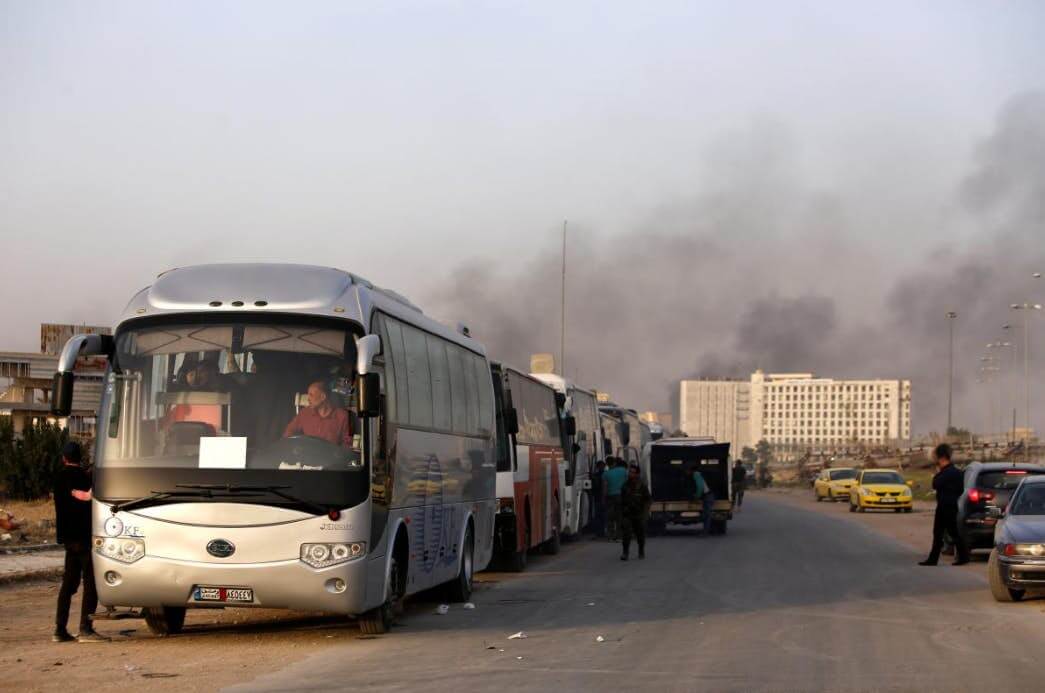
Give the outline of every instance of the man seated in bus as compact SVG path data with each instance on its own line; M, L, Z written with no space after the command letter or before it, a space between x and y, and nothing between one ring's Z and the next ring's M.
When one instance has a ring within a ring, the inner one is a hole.
M342 447L351 448L353 437L347 410L334 406L326 383L322 381L315 381L308 386L309 406L305 407L290 421L284 432L284 437L302 435L318 438Z

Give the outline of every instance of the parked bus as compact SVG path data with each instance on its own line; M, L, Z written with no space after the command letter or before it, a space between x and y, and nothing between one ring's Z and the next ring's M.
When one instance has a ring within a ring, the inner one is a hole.
M591 475L597 462L606 458L603 452L603 438L595 393L577 387L560 376L552 374L531 374L536 378L554 388L562 402L561 414L567 423L563 431L573 430L572 434L564 436L563 446L567 456L566 464L562 466L559 480L564 502L561 509L562 535L568 538L576 537L586 528L591 519L593 500L591 496Z
M61 416L70 404L77 356L103 356L109 359L94 456L93 549L99 600L104 605L142 607L149 629L161 635L180 631L188 608L223 606L299 609L356 615L364 633L385 633L405 596L443 584L454 599L468 599L474 571L486 567L492 556L495 507L494 402L488 363L481 344L432 320L400 296L340 270L299 265L231 264L172 269L132 298L110 337L80 334L66 343L55 379L54 412Z
M559 469L565 462L560 414L555 391L545 384L519 371L493 363L491 369L497 412L497 510L495 530L497 554L511 571L525 570L528 552L539 546L551 555L559 551L561 524Z
M634 464L639 465L643 481L649 481L649 456L643 453L651 439L649 429L640 420L635 410L625 408L611 402L599 404L600 412L607 441L606 454L620 458L628 465Z

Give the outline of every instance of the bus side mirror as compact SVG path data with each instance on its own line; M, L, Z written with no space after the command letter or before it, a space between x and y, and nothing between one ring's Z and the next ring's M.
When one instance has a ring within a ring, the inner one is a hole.
M519 428L517 411L514 407L510 407L505 410L504 415L506 432L510 435L514 435L519 432Z
M359 374L368 374L372 369L374 360L381 352L381 340L379 336L375 334L371 334L360 338L357 342L356 347L357 351L356 360L357 358L356 369Z
M373 418L380 415L380 376L376 373L365 373L358 376L357 381L357 413L360 418Z
M53 378L52 398L51 405L51 413L56 416L67 416L71 413L73 396L74 382L74 373L70 371L56 372Z
M565 417L563 422L566 435L569 436L576 436L576 419L571 414Z

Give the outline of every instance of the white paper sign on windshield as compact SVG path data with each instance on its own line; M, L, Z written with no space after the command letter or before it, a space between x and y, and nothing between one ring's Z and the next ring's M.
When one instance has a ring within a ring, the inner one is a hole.
M247 437L201 437L199 451L199 469L245 469L246 461Z

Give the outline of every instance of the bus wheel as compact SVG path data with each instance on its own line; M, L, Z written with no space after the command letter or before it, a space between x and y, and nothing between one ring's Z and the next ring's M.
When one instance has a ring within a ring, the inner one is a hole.
M524 546L508 556L507 567L512 572L521 572L525 570L527 563L527 556L531 537L529 525L526 526Z
M163 637L180 633L183 627L186 614L186 608L178 607L148 607L143 609L144 620L150 632L157 636Z
M361 615L358 620L360 631L365 635L379 635L387 633L394 623L400 601L404 591L400 573L399 560L394 556L391 560L389 575L388 595L385 602L380 606Z
M451 602L467 602L472 595L474 567L473 561L474 549L474 543L471 525L468 526L461 556L459 572L454 581L449 584L448 596Z
M561 546L561 535L559 530L555 529L553 532L553 536L544 543L543 550L546 555L555 555L559 553Z

